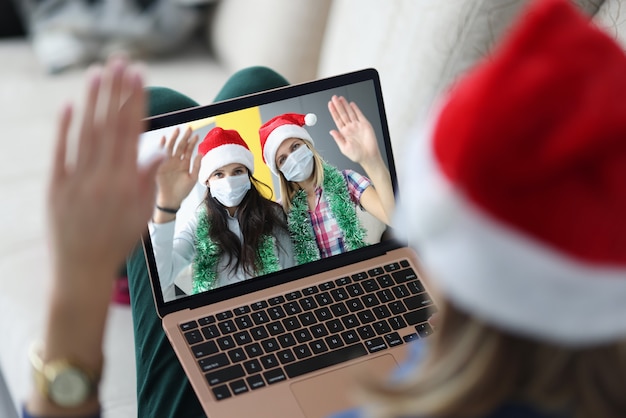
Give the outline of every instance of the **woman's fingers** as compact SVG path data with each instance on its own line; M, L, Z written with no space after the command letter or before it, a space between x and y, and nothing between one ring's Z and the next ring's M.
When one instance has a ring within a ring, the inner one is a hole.
M67 145L69 130L71 124L72 114L72 108L69 104L63 107L59 120L57 135L52 165L51 184L54 186L65 177L66 171L66 165Z
M96 140L92 137L95 135L94 126L96 116L98 99L102 80L102 70L98 67L93 67L88 70L87 92L87 96L85 100L85 106L83 112L81 126L79 132L79 138L77 160L76 165L77 169L82 169L85 167L91 166L94 159L95 152L93 148L93 144Z

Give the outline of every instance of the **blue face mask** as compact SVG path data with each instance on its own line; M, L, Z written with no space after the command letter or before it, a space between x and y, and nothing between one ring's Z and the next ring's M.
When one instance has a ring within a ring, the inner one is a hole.
M301 145L298 149L291 153L286 159L280 170L288 181L297 182L303 181L309 178L313 172L314 163L313 152L305 145Z
M210 180L209 185L211 196L213 197L226 207L234 207L239 205L251 187L251 183L247 174L242 174L244 175L229 176L219 179Z

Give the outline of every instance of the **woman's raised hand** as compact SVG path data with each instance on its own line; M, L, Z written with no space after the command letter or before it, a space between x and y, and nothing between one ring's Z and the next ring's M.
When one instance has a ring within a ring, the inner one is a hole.
M165 148L166 158L157 171L157 183L158 189L156 202L158 206L167 208L178 209L183 201L191 191L197 181L200 167L200 157L196 156L192 162L192 157L194 150L199 138L198 135L192 135L191 127L186 129L177 145L176 143L181 131L177 128L172 134L168 141L164 136L161 141L161 147Z
M336 142L341 152L351 160L360 164L365 167L374 164L378 164L382 162L380 152L375 134L371 124L363 114L359 108L354 102L348 103L344 97L340 96L333 96L328 104L329 111L337 127L336 131L331 129L330 133Z

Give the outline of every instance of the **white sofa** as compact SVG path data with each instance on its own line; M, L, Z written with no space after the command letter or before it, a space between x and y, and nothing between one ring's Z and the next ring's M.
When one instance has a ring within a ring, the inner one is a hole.
M261 64L275 68L294 83L372 66L380 73L392 140L398 160L410 136L412 125L423 121L434 99L468 68L488 52L527 0L441 0L310 0L295 2L288 0L223 0L212 7L212 13L207 18L206 37L214 52L214 57L198 47L175 57L148 62L146 68L149 84L172 87L203 103L210 102L230 73L245 66ZM3 130L0 179L2 200L0 222L3 239L0 243L0 369L8 387L13 404L17 408L26 396L31 385L26 352L30 343L41 335L49 277L45 228L45 190L57 109L65 98L78 99L83 71L73 71L50 77L42 71L25 40L0 41L0 55L4 59L0 83L0 105ZM107 356L102 391L105 418L136 416L133 338L129 307L113 305L108 326L105 351ZM625 18L619 15L621 0L577 0L582 8L621 42L626 35Z

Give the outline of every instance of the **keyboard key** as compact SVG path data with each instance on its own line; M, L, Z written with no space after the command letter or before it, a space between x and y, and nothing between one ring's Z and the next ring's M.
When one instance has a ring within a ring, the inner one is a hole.
M201 328L202 333L206 339L211 339L217 337L221 335L217 327L217 325L213 324Z
M425 291L425 289L421 282L422 281L417 280L406 283L409 290L412 294L416 294L421 293Z
M252 304L251 305L252 310L256 311L261 310L267 307L268 307L268 303L265 301L259 301Z
M406 260L401 260L400 263L401 266L405 268L408 267L409 267L410 263Z
M285 298L282 296L277 296L269 299L268 302L270 306L273 306L281 304L285 302Z
M318 307L318 306L313 297L304 297L299 301L303 310L306 311L314 309Z
M333 335L333 336L326 337L325 341L329 348L330 350L335 349L344 345L344 344L341 338L337 335Z
M333 351L293 363L284 366L285 372L291 379L305 374L342 363L346 361L360 357L368 353L367 351L362 343L337 349Z
M253 359L247 361L243 363L243 365L245 369L248 374L252 374L257 373L262 371L262 367L260 363L257 359Z
M384 274L384 269L380 267L375 267L375 268L368 271L368 275L371 277L375 277Z
M341 336L345 343L348 345L354 344L360 340L358 333L354 330L349 330L347 331L342 333Z
M281 306L276 306L268 309L267 312L271 319L275 320L280 319L286 317L286 313L285 312Z
M350 296L359 296L363 294L364 294L364 292L363 287L359 284L361 283L356 283L346 286L346 290Z
M377 297L373 294L369 294L362 296L361 299L363 303L366 307L373 307L379 305L380 303Z
M315 294L319 292L319 289L316 287L318 286L310 286L303 289L302 290L302 294L305 296L311 295Z
M383 350L387 348L387 346L383 338L382 337L378 337L373 339L365 341L365 345L367 349L370 353L374 353Z
M283 381L287 379L287 377L282 369L274 369L276 370L271 370L264 373L262 374L269 385Z
M229 398L232 396L230 392L230 391L226 385L222 385L214 388L212 390L215 397L217 401Z
M319 288L323 291L325 291L335 288L335 283L331 281L327 282L326 282L319 285Z
M362 339L365 340L376 336L376 334L371 325L366 325L365 326L361 326L356 329Z
M302 297L302 293L299 291L294 291L285 295L286 300L291 301L292 301L301 297Z
M391 313L389 309L384 305L380 305L382 306L376 306L372 308L372 312L373 312L377 319L385 319L391 316Z
M410 269L406 269L398 271L392 273L393 279L394 277L395 282L399 284L418 279L417 275L413 270L409 268Z
M337 279L336 278L335 282L337 286L344 286L352 282L352 280L348 277L345 277Z
M277 337L277 339L282 348L285 348L293 346L297 344L296 340L292 334L288 333L289 334L284 334Z
M279 360L281 364L287 364L292 362L296 360L295 356L291 350L287 349L288 350L283 350L276 353L276 355Z
M208 372L215 369L231 364L231 363L225 353L219 353L219 354L199 360L198 363L200 367L204 372Z
M391 332L391 328L390 327L386 321L377 321L379 322L375 322L372 326L378 335L382 335Z
M294 335L297 341L300 343L306 342L312 340L313 338L309 330L305 328L304 329L300 329L294 332Z
M380 289L380 287L375 279L369 279L362 282L363 289L367 292L373 292Z
M328 292L323 292L321 293L314 296L314 297L319 306L325 306L330 304L334 302L332 298Z
M328 330L327 330L325 325L323 323L321 324L313 325L310 329L311 333L314 338L320 338L325 336L329 334Z
M226 335L228 336L221 337L216 340L217 343L219 347L223 350L228 350L235 347L235 343L233 339L230 335Z
M251 327L254 325L250 316L248 315L244 315L239 317L235 318L235 322L239 330L243 330Z
M241 378L245 376L245 372L243 368L240 364L236 364L229 367L211 372L205 375L207 382L212 386L228 382L229 381Z
M227 353L232 363L236 363L247 359L247 357L244 352L245 351L241 348L238 348L231 350Z
M203 343L195 345L191 347L193 353L196 358L204 357L218 352L218 347L214 341L208 341Z
M247 331L240 331L242 332L237 332L233 334L233 338L237 344L238 345L243 345L250 344L252 341L252 337L251 337L249 332Z
M252 309L248 306L243 306L236 308L233 310L235 315L238 316L243 315L250 312L251 310Z
M330 306L331 311L332 311L335 316L335 317L339 317L349 313L349 312L344 302L340 302L338 303Z
M379 299L381 303L387 303L392 301L396 299L393 293L390 289L385 289L376 293L376 294Z
M261 345L266 353L270 353L279 350L280 348L278 341L274 338L270 338L261 342Z
M311 351L307 345L304 344L293 348L294 353L298 359L301 359L312 356L312 352Z
M389 304L388 306L393 315L397 315L407 311L407 310L403 302L398 300Z
M265 386L265 383L261 375L255 375L247 378L246 380L251 389L254 390Z
M250 357L256 357L261 355L264 354L262 349L259 343L254 343L244 347L245 350L249 358Z
M393 291L395 296L400 299L404 298L410 295L410 294L407 287L404 284L393 287L392 290Z
M314 311L314 313L316 317L320 322L324 322L333 318L333 316L329 308L328 307L324 307L318 309Z
M243 379L242 379L229 383L229 385L231 390L233 394L238 395L249 391L248 387Z
M423 323L421 324L420 324L415 327L418 334L421 338L424 338L430 335L432 335L433 331L432 329L428 323Z
M251 315L253 322L257 325L265 324L266 323L270 322L270 318L269 317L265 311L256 311L258 312L253 312Z
M340 319L333 319L335 320L327 321L326 325L328 329L331 334L337 333L342 331L345 329Z
M351 299L346 302L346 304L350 312L356 312L361 310L364 309L364 306L360 299Z
M348 299L349 297L348 293L347 292L344 288L336 288L338 289L331 290L330 293L332 296L335 302L340 302Z
M362 324L367 324L375 321L377 319L376 318L371 310L365 310L360 312L359 313L358 311L357 316L359 320Z
M183 332L198 328L198 323L194 320L195 321L191 321L180 324L180 328Z
M422 309L416 310L415 311L409 312L403 315L404 318L409 325L415 325L427 321L430 316L430 311L426 308Z
M193 330L185 333L184 335L189 345L191 345L204 341L204 338L203 338L201 333L197 330Z
M237 327L234 322L235 321L229 320L227 320L222 322L218 323L218 326L222 334L229 334L234 332L237 331Z
M265 382L260 374L250 376L246 378L246 380L250 388L253 390L266 386Z
M279 366L279 364L278 360L274 354L270 354L260 358L260 361L263 366L266 370L269 369Z
M300 321L303 326L308 326L313 324L317 322L315 315L311 312L306 312L304 313L299 315L298 317Z
M292 331L301 327L301 325L298 319L294 317L292 318L287 318L282 321L283 324L286 330L291 331Z
M317 341L310 342L309 345L311 349L314 354L319 354L328 351L328 348L322 339Z
M434 304L428 293L422 293L417 295L404 299L404 302L409 310L419 309L429 305Z
M408 343L409 342L413 341L419 338L417 333L411 333L413 334L406 335L403 337L404 341Z
M357 318L353 313L342 318L341 319L346 329L354 328L355 327L359 325L360 325L360 323Z
M360 273L353 274L351 277L353 281L358 281L366 279L369 277L367 273L365 272L358 272Z
M251 332L252 338L256 341L258 341L266 338L270 336L269 335L265 327L263 326L260 326L250 329L250 334Z
M389 324L393 330L398 330L407 327L407 325L403 318L399 316L398 316L393 317L388 319Z
M201 326L205 326L213 323L216 322L216 318L212 315L211 315L198 319L198 324Z
M303 311L302 310L299 304L295 302L289 302L284 305L284 309L288 315L294 315L299 313Z
M384 336L385 340L389 346L390 347L391 347L403 344L403 340L397 332L393 332Z
M377 277L376 279L381 288L385 288L393 286L396 284L393 280L390 275L386 274L385 275Z
M271 323L267 325L267 331L268 329L270 335L275 336L281 334L285 332L285 330L281 322L277 321Z
M233 317L233 312L229 310L216 314L217 321L218 320L225 320Z
M400 269L400 267L399 263L391 263L384 266L383 267L386 272L392 272Z

